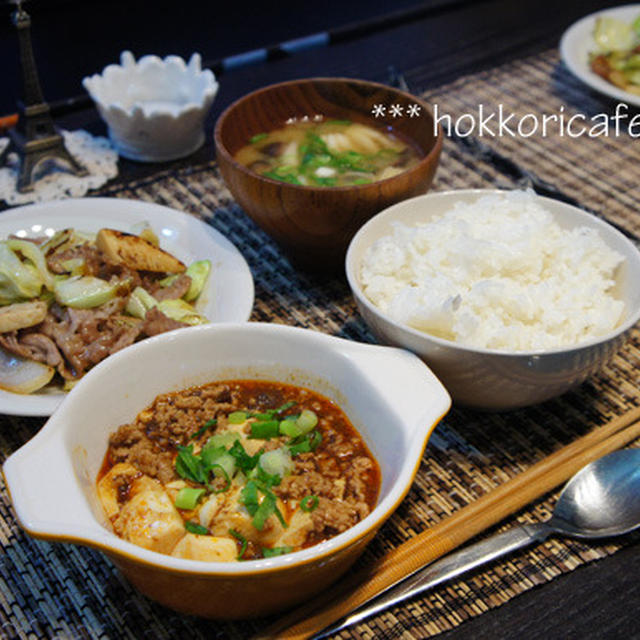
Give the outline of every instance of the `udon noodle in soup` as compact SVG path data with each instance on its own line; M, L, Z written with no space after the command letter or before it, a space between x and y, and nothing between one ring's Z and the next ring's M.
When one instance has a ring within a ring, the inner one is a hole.
M274 382L243 380L228 380L161 395L131 423L120 426L111 436L105 460L97 479L98 496L117 536L145 548L180 558L207 561L229 561L259 559L293 552L316 544L341 533L367 516L376 505L380 484L379 466L344 412L329 399L306 388Z
M297 185L337 187L365 184L390 178L416 165L420 159L418 151L391 132L346 120L322 120L318 121L295 121L269 133L260 133L252 137L245 146L236 153L235 159L253 171L269 178Z

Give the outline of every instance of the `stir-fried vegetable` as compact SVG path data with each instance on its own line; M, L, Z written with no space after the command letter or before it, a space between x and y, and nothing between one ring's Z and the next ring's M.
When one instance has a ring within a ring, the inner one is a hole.
M73 309L91 309L103 306L118 297L123 305L110 305L104 312L109 315L117 313L117 326L138 329L133 339L173 328L175 323L161 321L163 317L187 325L201 324L208 321L194 306L204 289L211 270L211 261L199 260L187 266L159 247L156 234L146 224L139 237L111 229L101 229L96 236L71 229L59 230L48 239L30 240L15 237L0 242L0 334L19 332L1 343L3 347L19 356L25 352L21 342L23 328L36 334L40 345L46 344L46 354L33 357L48 366L20 366L21 375L32 375L31 383L14 384L13 389L32 389L28 393L41 387L45 378L51 379L53 375L49 359L56 350L60 353L58 370L64 378L65 388L83 375L85 368L96 364L94 360L82 365L81 370L75 371L77 361L56 343L58 334L50 327L59 322L66 307ZM143 322L151 309L157 309L148 326L157 325L148 330ZM15 360L10 371L0 371L0 377L14 378ZM45 321L48 315L52 320L49 326ZM110 352L103 347L104 358ZM174 288L166 291L180 278ZM125 339L122 346L130 343Z
M45 281L36 265L27 256L23 261L17 253L13 251L7 242L0 242L0 304L8 304L34 298L40 295L42 289L45 285Z
M74 276L55 282L54 293L56 301L60 304L68 307L85 309L99 306L114 298L117 294L119 289L123 286L121 282L116 282L110 283L102 279L91 276Z
M54 375L55 371L53 367L37 362L25 359L11 354L0 348L0 388L14 393L27 394L38 390L50 382Z
M631 24L609 16L601 16L596 20L593 37L598 49L590 54L590 62L592 70L613 84L633 93L640 95L640 14Z

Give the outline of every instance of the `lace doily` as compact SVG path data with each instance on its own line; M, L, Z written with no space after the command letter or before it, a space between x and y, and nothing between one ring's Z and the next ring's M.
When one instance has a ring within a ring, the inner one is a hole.
M101 186L118 173L118 155L107 138L93 136L85 130L67 131L61 130L67 149L88 172L85 176L80 177L65 171L62 165L53 169L34 183L34 190L23 194L16 190L18 157L16 153L9 153L6 165L0 168L0 198L10 205L14 205L83 196L87 191ZM9 142L8 138L0 138L0 154Z

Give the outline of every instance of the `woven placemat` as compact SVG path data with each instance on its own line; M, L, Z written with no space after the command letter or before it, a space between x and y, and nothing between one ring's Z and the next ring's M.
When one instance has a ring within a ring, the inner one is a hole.
M640 333L637 329L610 366L572 393L532 408L503 414L480 413L454 408L433 434L411 492L368 547L360 563L385 553L594 427L640 403L637 368L640 363ZM0 487L0 539L4 552L0 560L0 636L15 638L246 638L270 621L263 620L221 624L173 613L138 594L101 554L85 548L36 541L24 535L16 524L4 483ZM100 195L140 199L170 206L202 218L236 244L249 263L256 283L256 301L251 320L286 323L365 342L374 341L356 310L344 279L320 280L295 271L275 244L246 217L223 185L214 162L203 166L165 173L122 187L104 189ZM429 638L503 603L529 589L616 551L630 539L614 544L588 544L556 538L377 617L341 635L345 638ZM638 165L638 149L629 138L596 142L580 139L569 145L550 138L520 142L502 139L485 141L610 219L632 231L640 229L634 214L640 204L637 189L631 190L634 160ZM593 110L604 107L583 88L575 85L551 52L467 78L430 92L427 97L459 115L483 102L500 101L514 110L553 109L569 100ZM515 185L492 162L472 156L466 149L447 140L434 190ZM0 455L2 461L37 432L44 420L3 416L0 432ZM548 496L502 525L548 518L556 495Z

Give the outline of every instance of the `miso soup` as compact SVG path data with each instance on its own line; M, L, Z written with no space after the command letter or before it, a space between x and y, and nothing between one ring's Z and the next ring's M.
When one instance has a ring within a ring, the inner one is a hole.
M295 121L273 131L255 135L235 155L235 160L264 177L297 185L337 187L365 184L390 178L416 165L422 159L418 151L392 133L346 120L323 120L319 121Z

